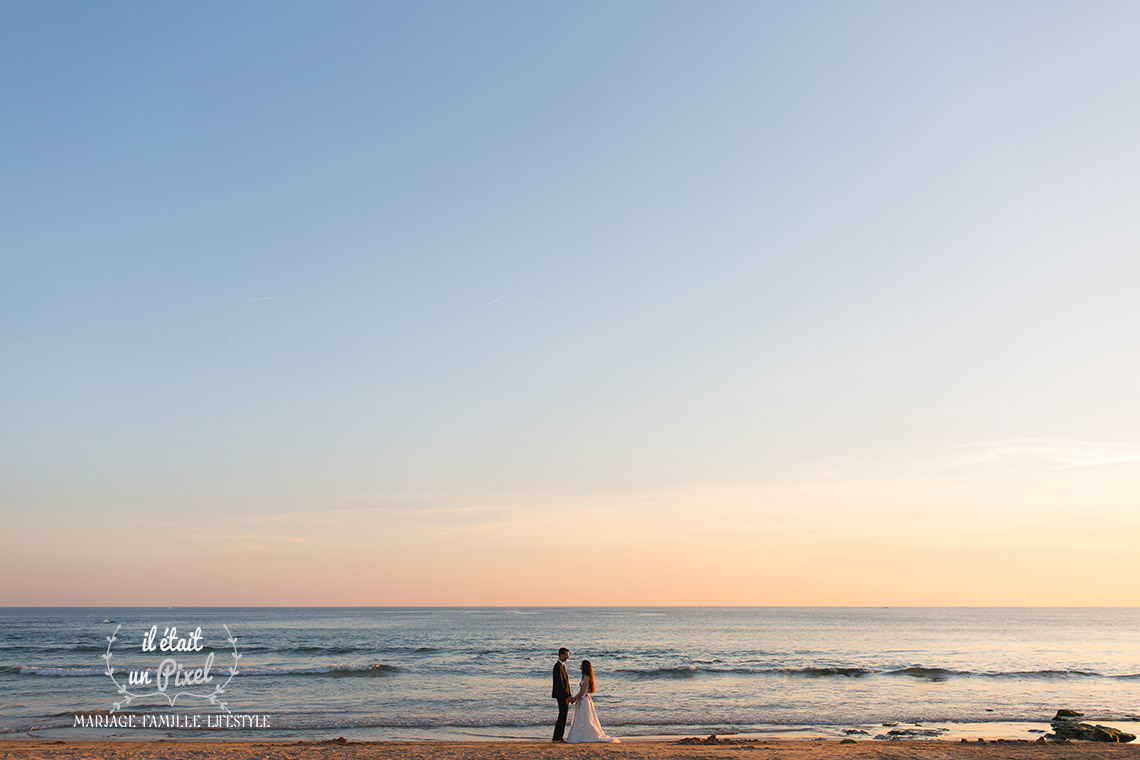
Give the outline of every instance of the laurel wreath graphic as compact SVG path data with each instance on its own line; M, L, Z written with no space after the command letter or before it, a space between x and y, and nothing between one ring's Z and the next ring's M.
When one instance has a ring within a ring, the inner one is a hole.
M232 713L225 702L218 698L226 693L226 689L233 678L238 673L237 664L242 655L237 650L236 639L225 624L223 625L228 637L228 642L232 648L232 656L233 662L228 669L229 676L223 683L216 685L213 692L203 694L181 691L172 696L163 691L157 689L153 692L135 693L128 689L128 685L119 683L110 664L113 654L112 647L122 626L120 623L111 635L106 638L108 642L107 651L101 656L105 661L105 674L110 677L122 699L114 703L110 713L114 713L134 700L154 696L161 696L173 707L178 698L182 696L205 699L227 713Z

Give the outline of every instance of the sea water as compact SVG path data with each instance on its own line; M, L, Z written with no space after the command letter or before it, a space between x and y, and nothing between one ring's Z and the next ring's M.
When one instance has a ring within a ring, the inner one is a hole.
M0 608L0 731L9 738L93 738L426 739L548 739L557 710L550 694L551 671L559 646L571 649L568 671L575 686L582 658L593 662L597 684L595 705L606 732L624 738L698 735L888 738L899 736L1036 738L1058 708L1076 709L1095 721L1138 732L1140 713L1140 609L691 608ZM159 646L167 635L199 646L165 650ZM180 688L171 685L177 669L198 681ZM162 694L156 688L163 667L171 680Z

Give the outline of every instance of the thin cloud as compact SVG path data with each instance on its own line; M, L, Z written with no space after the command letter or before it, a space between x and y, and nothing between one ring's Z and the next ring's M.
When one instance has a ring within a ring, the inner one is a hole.
M407 535L419 537L427 537L484 532L490 531L503 532L523 526L533 526L546 524L550 521L539 519L527 519L507 519L466 524L452 524L408 530Z
M249 535L221 534L184 534L179 537L184 539L193 540L238 541L254 543L307 543L307 539L299 537L287 536Z
M486 304L488 307L496 303L506 297L506 295L502 295L494 299Z
M264 550L268 544L295 544L308 543L308 539L291 536L281 536L252 534L192 534L188 533L178 536L184 540L194 542L207 542L206 549L215 554L230 554Z
M134 524L145 525L149 525L161 527L170 528L177 530L187 530L186 526L181 524L165 521L161 521L142 518L132 518L131 521Z
M293 520L293 517L286 515L272 515L270 516L230 516L226 519L241 523L258 523L285 522ZM129 522L139 525L148 525L169 528L181 531L188 531L193 530L193 526L182 523L149 519L150 518L132 518ZM183 537L187 537L184 533Z
M270 296L266 297L261 297L248 300L247 303L253 303L271 301L277 299L277 296Z
M461 507L431 507L400 510L397 514L409 516L448 515L454 515L470 513L505 512L507 508L492 506L463 506Z
M248 519L247 522L286 522L304 525L341 525L348 521L356 521L372 517L383 517L395 515L413 515L418 513L417 508L413 506L419 502L406 500L386 504L355 507L334 507L300 511Z
M1010 439L966 446L968 453L947 463L945 467L958 467L991 463L1009 463L1034 464L1051 469L1070 469L1114 465L1140 461L1140 446L1132 444L1100 443L1058 439L1028 439Z

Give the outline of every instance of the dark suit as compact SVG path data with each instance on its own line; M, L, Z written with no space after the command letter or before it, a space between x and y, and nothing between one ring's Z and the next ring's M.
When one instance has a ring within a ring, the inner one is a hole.
M564 664L560 661L555 664L553 669L552 698L557 699L559 710L558 717L553 736L553 741L562 741L568 714L569 699L571 695L567 673Z

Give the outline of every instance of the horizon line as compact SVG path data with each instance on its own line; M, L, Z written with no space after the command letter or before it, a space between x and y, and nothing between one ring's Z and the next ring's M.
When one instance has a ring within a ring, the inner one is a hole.
M831 609L1028 609L1076 610L1140 609L1140 605L1097 605L1083 606L1061 605L713 605L704 605L164 605L0 605L0 610L35 609L149 609L190 610L217 609L386 609L400 610L417 609L463 609L467 610L488 609L504 610L517 609L562 610L603 609Z

